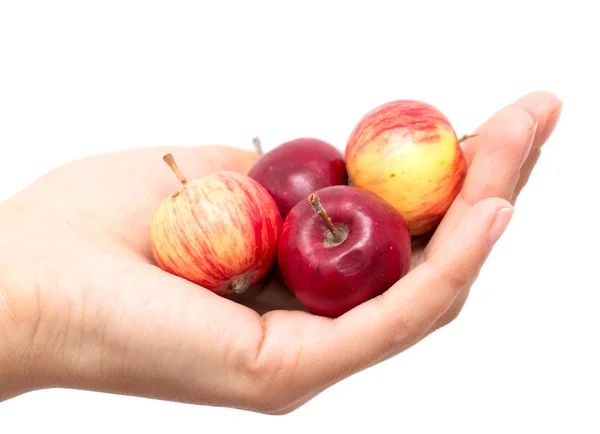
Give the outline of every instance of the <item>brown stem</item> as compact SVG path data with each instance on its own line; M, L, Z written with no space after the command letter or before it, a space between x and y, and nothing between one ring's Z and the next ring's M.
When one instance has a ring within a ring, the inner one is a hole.
M170 153L163 156L163 159L172 170L183 185L187 184L187 181L184 175L183 175L175 161L173 156Z
M264 154L262 147L261 140L260 141L259 137L254 137L253 140L253 144L257 153L258 153L259 157L262 157Z
M316 213L321 217L323 221L330 231L335 239L340 239L341 235L335 227L326 212L323 208L321 204L318 196L316 193L312 193L308 198L308 202L312 205Z
M466 134L462 136L458 141L459 144L469 139L477 136L477 134L468 135Z

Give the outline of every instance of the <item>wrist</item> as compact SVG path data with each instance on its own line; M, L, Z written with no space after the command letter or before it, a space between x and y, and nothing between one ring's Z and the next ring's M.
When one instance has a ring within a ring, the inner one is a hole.
M36 291L26 290L21 285L21 281L27 274L20 271L18 255L6 253L16 251L12 242L19 239L19 219L10 210L14 202L3 202L0 207L0 375L0 402L29 391L33 389L31 379L29 360L31 344L31 331L38 327L34 317L37 313L37 299L31 295ZM21 243L20 250L26 249Z
M10 300L0 285L0 402L30 391L30 384L27 378L25 364L21 361L25 360L26 349L28 345L22 337L19 331L18 323L12 312Z

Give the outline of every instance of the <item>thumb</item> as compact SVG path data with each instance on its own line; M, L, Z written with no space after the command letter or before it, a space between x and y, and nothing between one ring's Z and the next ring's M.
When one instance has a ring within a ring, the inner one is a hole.
M245 149L241 149L227 146L221 148L223 158L225 162L225 167L230 170L247 175L252 166L258 161L259 157L258 153L255 151Z

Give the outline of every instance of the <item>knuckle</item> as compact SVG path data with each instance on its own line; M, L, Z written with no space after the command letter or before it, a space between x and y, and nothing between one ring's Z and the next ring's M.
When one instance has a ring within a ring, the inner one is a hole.
M291 401L291 389L284 387L286 382L284 372L282 357L264 357L259 352L259 356L245 363L243 369L245 378L248 385L245 389L246 393L244 400L250 408L257 412L267 414L276 414L289 406Z
M416 322L408 312L402 312L402 315L396 318L393 324L394 324L392 332L392 341L391 343L393 348L396 352L409 344L417 334L417 329Z
M524 109L519 107L511 107L506 109L506 115L510 120L511 128L506 129L504 138L505 146L512 148L522 149L523 143L529 140L533 131L537 124L536 120L531 113Z
M280 335L274 334L267 325L271 317L267 315L263 319L263 331L260 341L254 346L255 350L251 351L249 357L244 361L242 369L250 385L247 389L249 393L247 399L251 407L259 412L269 414L284 414L291 411L297 407L303 396L311 392L311 385L306 381L302 381L303 374L302 369L303 350L302 339L287 339L287 333ZM295 336L301 334L302 330L293 330L288 331Z
M385 308L383 304L387 302L384 296L376 297L373 301L373 321L380 321L384 324L389 325L389 341L385 344L393 352L397 352L407 345L417 333L417 324L415 318L405 309L398 311L394 309L390 310Z
M464 303L460 303L458 306L454 306L441 318L439 322L435 328L438 329L445 327L449 325L456 320L457 320L461 313L464 305Z
M432 258L427 262L432 268L432 274L436 276L437 283L443 287L443 293L445 293L450 300L457 296L457 295L469 282L473 277L474 272L470 266L464 264L462 265L454 264L451 266L445 265L441 265Z
M448 325L453 322L459 317L462 310L462 306L456 308L449 312L442 324L442 326L444 326Z
M444 280L448 286L452 290L451 293L453 294L459 291L467 285L469 281L472 274L472 270L467 267L463 267L445 271L443 276Z

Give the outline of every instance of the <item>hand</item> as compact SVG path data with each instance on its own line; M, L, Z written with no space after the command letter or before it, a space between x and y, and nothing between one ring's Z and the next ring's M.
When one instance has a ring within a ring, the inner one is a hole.
M163 199L178 188L178 182L162 160L163 153L172 152L189 179L225 168L245 173L257 158L254 153L222 147L178 148L146 148L110 154L75 162L50 172L0 206L0 399L31 390L53 387L79 388L209 405L225 406L279 414L291 411L340 380L403 351L456 318L485 259L507 225L514 205L559 117L561 103L548 92L527 95L496 114L462 145L470 167L463 189L432 238L416 243L412 271L385 293L361 305L336 320L308 314L279 282L270 281L233 302L155 267L150 250L149 227L154 210Z

